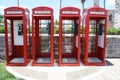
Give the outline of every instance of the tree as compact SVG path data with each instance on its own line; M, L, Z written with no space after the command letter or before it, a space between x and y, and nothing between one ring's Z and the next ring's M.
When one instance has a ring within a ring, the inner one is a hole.
M104 0L104 9L106 6L106 1Z
M60 9L62 6L62 0L60 0Z
M54 25L58 25L58 21L56 19L54 23L56 24Z
M19 6L19 0L17 0L17 6Z
M0 14L0 23L4 22L3 21L3 18L4 16Z
M81 2L84 10L84 4L86 0L81 0Z

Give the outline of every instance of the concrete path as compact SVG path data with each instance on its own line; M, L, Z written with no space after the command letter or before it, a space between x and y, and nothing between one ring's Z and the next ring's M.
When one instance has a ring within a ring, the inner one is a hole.
M90 66L84 67L86 66L70 67L57 67L59 66L51 67L34 67L30 65L26 67L8 67L8 66L6 67L8 71L17 77L22 79L29 80L120 80L120 59L107 59L106 62L106 66Z

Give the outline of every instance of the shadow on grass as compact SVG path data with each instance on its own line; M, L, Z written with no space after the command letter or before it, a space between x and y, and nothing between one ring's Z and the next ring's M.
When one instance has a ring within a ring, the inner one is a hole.
M14 76L7 71L5 66L6 62L2 60L0 60L0 80L17 80Z

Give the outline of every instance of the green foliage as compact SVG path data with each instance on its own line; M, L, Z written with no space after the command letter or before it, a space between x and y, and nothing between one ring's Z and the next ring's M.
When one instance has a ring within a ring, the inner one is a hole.
M56 19L54 23L56 24L54 25L58 25L58 21Z
M84 32L82 26L80 28L80 33Z
M118 34L118 30L116 28L112 27L111 28L107 28L107 34L110 35L117 35Z
M0 62L0 80L16 80L14 76L8 72L7 71L5 65L5 60L4 62Z
M0 33L4 33L4 27L1 27L0 25Z
M71 26L66 26L64 32L67 33L73 33L73 27Z
M32 26L30 26L30 33L32 33Z
M59 27L57 26L59 25L57 20L55 20L54 25L54 34L58 34Z
M120 28L111 27L106 29L108 30L106 31L107 35L120 35ZM89 32L92 34L96 33L96 31L97 30L93 29Z
M0 23L4 22L3 21L3 18L4 16L0 14Z
M112 27L111 28L107 28L107 34L110 35L120 35L120 28L116 28Z
M117 28L117 34L120 35L120 28Z
M97 33L96 32L96 29L92 29L90 33L93 34Z
M59 29L55 24L54 29L54 34L58 34L58 29Z

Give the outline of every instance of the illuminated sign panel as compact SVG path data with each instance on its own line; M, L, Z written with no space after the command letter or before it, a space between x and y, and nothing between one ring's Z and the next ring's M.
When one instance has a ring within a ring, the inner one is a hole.
M66 14L78 14L78 12L76 11L64 11L61 13Z
M38 14L50 14L50 11L36 11L33 13Z
M22 14L22 11L7 11L7 14Z
M91 11L90 14L100 14L104 15L106 13L104 12L99 12Z

